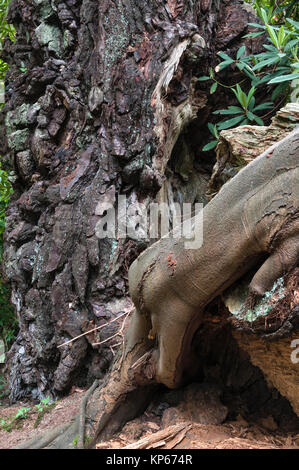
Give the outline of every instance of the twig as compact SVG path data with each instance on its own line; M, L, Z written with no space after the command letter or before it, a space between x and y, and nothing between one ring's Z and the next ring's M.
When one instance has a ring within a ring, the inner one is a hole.
M118 332L102 341L95 343L92 344L92 346L97 346L103 344L107 342L115 337L120 335L120 331L118 331Z
M141 363L145 362L145 361L152 353L152 349L149 351L148 351L144 354L138 359L136 361L130 368L130 369L134 369L138 367Z
M285 97L283 97L277 104L277 105L264 115L260 117L262 118L260 119L263 119L269 115L278 108L285 99Z
M131 313L131 309L129 312L125 312L112 320L103 325L96 327L86 332L81 334L74 338L66 342L59 345L57 346L60 347L64 346L78 339L79 338L84 336L90 333L103 328L108 325L116 321L120 318Z
M121 345L122 343L122 341L119 342L114 344L109 347L113 355L114 357L115 355L115 353L113 348L114 348Z
M121 342L121 340L120 342L114 344L109 347L113 348L118 346L123 343Z
M101 341L97 343L93 343L92 346L97 346L102 344L114 338L115 337L120 335L123 339L123 331L125 324L126 319L130 312L127 312L125 313L126 317L123 321L122 325L118 332L102 341ZM120 318L119 316L118 318Z

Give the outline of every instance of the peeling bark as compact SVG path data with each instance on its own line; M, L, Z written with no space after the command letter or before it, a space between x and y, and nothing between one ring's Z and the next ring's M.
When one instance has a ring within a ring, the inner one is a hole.
M209 182L209 193L214 194L219 190L222 185L236 174L243 167L267 149L288 135L295 127L299 125L299 103L288 103L285 107L281 108L273 118L270 126L241 126L237 128L221 131L220 138L216 151L216 162L214 166L212 175Z

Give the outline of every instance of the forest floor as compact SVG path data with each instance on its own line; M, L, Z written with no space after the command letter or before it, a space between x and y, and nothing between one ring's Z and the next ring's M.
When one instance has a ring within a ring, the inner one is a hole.
M192 419L190 404L173 407L169 407L159 414L149 407L141 416L127 423L121 431L115 435L113 439L98 444L97 449L118 449L126 447L133 448L186 449L299 449L299 432L280 432L272 417L264 418L256 423L249 423L240 416L233 420L218 424L201 424ZM0 445L0 449L9 449L70 420L78 412L80 403L85 390L74 387L68 396L59 400L49 409L45 412L37 426L38 411L35 404L27 402L20 402L11 406L2 400L0 407ZM26 417L17 419L10 432L2 428L4 423L9 424L19 411L30 407Z

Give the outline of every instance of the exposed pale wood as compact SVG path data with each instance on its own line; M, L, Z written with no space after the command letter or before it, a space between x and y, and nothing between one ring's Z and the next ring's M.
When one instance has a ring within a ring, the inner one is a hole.
M167 442L164 448L167 449L172 449L184 439L188 430L191 429L191 425L189 429L184 429L174 437L171 441Z
M165 445L167 449L168 448L172 448L184 438L187 432L191 429L192 425L185 423L181 423L179 424L170 426L158 432L152 434L143 438L138 441L128 445L123 448L126 449L147 449L161 447Z

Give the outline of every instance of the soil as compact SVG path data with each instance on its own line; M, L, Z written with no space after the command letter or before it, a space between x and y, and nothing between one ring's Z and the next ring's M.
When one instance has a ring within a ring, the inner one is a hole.
M157 408L151 406L139 417L127 423L121 431L114 436L111 440L97 444L97 449L119 449L133 444L134 448L185 449L299 449L299 432L281 432L272 417L264 418L257 422L249 423L239 415L236 419L217 424L200 424L192 412L189 404L184 403L179 405L170 407L157 414ZM65 423L78 412L80 403L85 390L74 387L68 396L57 401L55 407L45 413L38 426L34 427L37 416L37 411L34 403L26 402L19 402L10 406L2 400L0 408L0 420L13 417L20 408L31 407L28 417L20 421L22 427L10 431L0 430L0 449L9 449L30 439L39 434ZM171 435L172 429L182 423L181 431L175 436ZM141 446L140 440L146 438L147 446ZM163 440L154 437L159 435L163 432Z
M0 424L3 419L7 421L16 415L17 411L22 408L31 408L31 410L28 414L27 418L20 420L18 424L19 429L13 429L9 432L6 431L0 428L0 449L8 449L18 445L42 433L58 426L68 421L78 412L81 399L84 394L85 390L76 388L66 397L57 401L56 406L45 413L37 427L35 427L36 419L37 421L38 412L35 407L36 403L20 401L10 406L1 399L0 414Z

